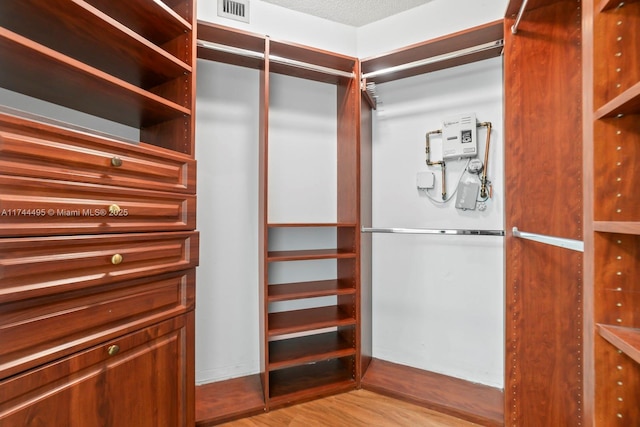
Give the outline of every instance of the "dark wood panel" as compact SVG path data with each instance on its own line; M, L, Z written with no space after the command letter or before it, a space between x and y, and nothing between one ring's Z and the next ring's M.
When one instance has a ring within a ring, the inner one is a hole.
M5 343L0 349L0 378L4 378L68 355L96 344L184 313L194 308L195 294L195 270L118 283L108 286L77 292L62 293L51 296L4 304L0 313L0 333Z
M598 335L595 341L596 368L595 383L595 415L593 420L589 420L595 426L606 426L625 427L635 425L640 418L640 407L637 403L638 399L638 390L640 390L640 364L625 354L620 352L618 348L614 346Z
M351 313L347 313L336 306L322 307L273 313L269 313L268 318L269 327L268 332L271 337L299 332L309 331L331 327L352 325L356 323L356 320Z
M597 111L597 118L603 115L634 111L640 114L640 94L640 2L621 2L624 6L608 10L595 15L593 21L594 63L594 86L593 90L595 107Z
M362 381L362 388L406 401L486 426L503 426L503 394L502 390L422 370L377 359L373 359Z
M515 36L510 30L514 18L505 19L504 88L505 114L505 228L510 230L515 226L524 231L579 240L583 240L582 157L582 130L581 11L579 2L561 1L541 5L532 3L525 13ZM582 312L582 296L583 258L581 253L516 238L508 234L506 242L505 383L505 426L573 425L583 417L582 350L583 323Z
M0 254L0 304L18 300L38 297L91 288L117 282L184 270L197 266L199 261L199 236L197 232L160 232L156 233L133 233L92 236L88 235L74 236L19 238L0 239L0 244L3 249ZM118 254L122 257L119 263L114 263L113 257Z
M295 43L270 39L269 55L302 62L351 73L356 65L357 58L299 44ZM284 69L277 71L286 74L290 74ZM296 71L292 69L290 75L295 75ZM271 62L271 66L275 65Z
M197 427L206 427L225 423L240 418L262 413L266 410L261 382L259 374L195 386L195 414Z

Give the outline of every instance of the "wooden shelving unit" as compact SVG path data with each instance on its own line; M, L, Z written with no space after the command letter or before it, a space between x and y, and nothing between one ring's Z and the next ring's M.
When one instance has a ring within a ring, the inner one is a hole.
M640 158L640 1L593 1L586 2L584 19L585 57L591 57L584 65L585 81L585 99L590 108L585 113L585 136L584 141L585 175L591 179L585 182L585 194L590 203L585 203L585 326L585 383L592 386L586 399L587 426L631 425L640 419L639 399L640 389L640 297L640 202L634 185L640 178L638 167Z
M260 177L259 192L260 274L262 279L260 326L261 334L261 396L265 410L357 387L361 373L359 354L360 325L359 308L359 189L359 142L358 135L360 99L358 60L354 58L199 21L198 26L199 43L198 58L260 70ZM268 197L269 121L270 94L273 89L271 77L278 74L336 86L337 124L337 177L336 223L298 221L287 223L271 223L267 216ZM336 277L300 279L286 283L269 282L269 269L276 265L334 262L336 266ZM311 240L304 248L273 247L273 235L310 231L314 230L334 236L335 242L328 246L321 244L315 247ZM198 416L198 425L207 425L231 417L222 403L217 414L209 412ZM242 387L249 395L247 400L255 400L256 388ZM199 394L205 396L208 389L216 388L216 384L199 387ZM285 308L292 303L310 304L308 308ZM314 307L314 302L323 298L326 304ZM336 302L327 306L327 298ZM273 304L282 307L274 311ZM207 403L197 403L204 408Z
M94 1L95 6L82 0L74 2L53 1L45 4L32 0L4 2L0 7L0 48L2 52L0 86L30 96L140 129L141 141L191 155L193 128L191 118L194 96L192 64L195 50L192 44L192 27L190 23L193 13L183 2L173 2L182 12L181 16L163 3L144 0L133 2L132 8L136 13L128 15L129 7L109 5L104 12L97 8L105 5L105 1ZM154 17L161 17L172 24L160 31ZM124 16L128 16L124 23L117 20Z
M0 197L3 213L0 219L0 258L3 280L0 290L0 327L3 337L0 364L1 425L14 426L38 423L50 425L131 425L152 427L162 424L185 427L194 425L195 359L195 270L199 261L199 235L196 229L196 177L194 153L194 115L195 4L192 0L70 1L7 0L0 4L0 87L35 99L20 98L53 116L41 117L33 111L20 111L9 105L0 108L0 184L5 189ZM125 125L133 128L126 138L91 128L97 122L116 133ZM57 114L66 116L67 122L54 118Z

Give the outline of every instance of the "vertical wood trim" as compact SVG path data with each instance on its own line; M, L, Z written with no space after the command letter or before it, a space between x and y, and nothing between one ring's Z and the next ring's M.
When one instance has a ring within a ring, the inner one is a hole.
M373 357L372 340L372 233L360 233L360 229L358 229L361 244L360 251L361 262L360 273L360 306L361 314L360 339L361 347L360 354L361 376L365 375ZM360 97L360 104L360 160L360 227L372 228L372 128L373 113L371 108L364 97Z
M260 71L259 116L259 185L258 194L259 218L258 255L260 284L259 299L260 346L260 376L264 393L265 409L269 409L269 377L267 369L268 347L268 264L267 260L268 252L268 160L269 98L270 94L269 77L269 39L265 38L264 50L265 58L263 67Z
M583 381L584 403L583 426L588 427L595 427L595 351L594 336L595 332L594 317L594 277L595 273L594 262L594 232L593 228L594 212L594 179L593 171L594 153L593 136L594 132L593 125L594 99L592 88L594 87L594 43L593 34L594 0L582 0L583 15L582 24L582 40L583 108L583 205L584 229L584 290L583 294L584 332L583 346L584 362Z
M526 12L516 35L511 34L512 17L505 20L505 179L506 185L505 228L510 231L515 225L521 230L579 240L583 239L582 166L582 121L581 28L580 3L575 1L561 1ZM505 388L505 426L579 425L582 419L583 318L582 313L582 254L515 238L509 234L506 239Z

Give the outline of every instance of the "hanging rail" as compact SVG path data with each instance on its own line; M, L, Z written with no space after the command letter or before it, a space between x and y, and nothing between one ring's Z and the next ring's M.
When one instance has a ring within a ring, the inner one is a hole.
M305 62L277 56L273 55L268 55L268 60L272 62L304 69L340 77L353 78L355 74L352 72L348 72ZM242 56L264 60L266 56L263 53L219 44L200 40L197 40L197 46L199 47Z
M497 40L480 45L463 49L456 51L435 56L428 58L382 69L363 74L362 78L366 79L376 77L382 75L406 70L422 66L444 61L493 49L503 47L505 41L501 40Z
M361 227L361 233L383 233L406 234L420 234L443 235L465 235L488 236L504 236L505 234L503 230L481 230L459 229L434 229L412 228L369 228Z
M523 15L527 5L528 0L524 0L521 6L516 19L515 23L511 26L511 30L512 34L516 34L517 32L518 27Z
M197 40L197 46L208 49L226 53L248 57L256 59L263 59L266 57L263 53L235 47L220 44L201 40Z
M517 227L513 227L512 232L513 236L516 237L534 241L550 245L568 249L580 252L584 252L584 242L572 239L551 236L540 234L519 231Z

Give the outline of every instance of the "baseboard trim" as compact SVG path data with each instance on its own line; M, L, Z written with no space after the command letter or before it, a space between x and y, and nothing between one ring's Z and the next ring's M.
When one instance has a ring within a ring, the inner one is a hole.
M499 389L423 370L378 359L373 359L362 379L362 388L374 392L409 402L485 426L492 427L499 427L504 426L504 392Z

